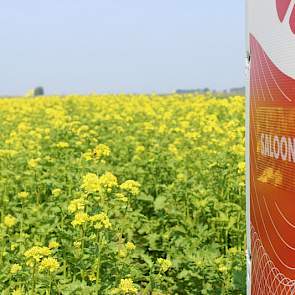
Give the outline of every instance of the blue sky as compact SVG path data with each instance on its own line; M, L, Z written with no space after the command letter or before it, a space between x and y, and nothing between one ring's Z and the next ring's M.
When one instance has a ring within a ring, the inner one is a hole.
M32 0L21 1L9 0L2 3L0 13L0 34L1 46L0 69L1 80L0 87L0 95L22 94L34 86L42 85L47 93L83 93L96 92L100 93L113 92L169 92L179 88L191 88L208 87L220 89L244 85L244 1L238 0L212 1L190 0L52 0L48 1Z

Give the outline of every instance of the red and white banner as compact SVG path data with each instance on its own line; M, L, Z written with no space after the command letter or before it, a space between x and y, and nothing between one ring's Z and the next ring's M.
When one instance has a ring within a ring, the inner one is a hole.
M249 72L248 107L249 122L248 127L248 190L249 224L248 231L251 250L249 256L251 267L250 283L252 295L285 294L295 294L295 0L247 0L247 31L248 51L250 58Z

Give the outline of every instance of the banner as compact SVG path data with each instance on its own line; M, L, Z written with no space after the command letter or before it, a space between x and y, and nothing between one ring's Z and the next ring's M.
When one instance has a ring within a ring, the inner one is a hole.
M295 294L295 1L289 0L247 0L247 41L249 81L247 103L248 126L247 139L247 163L248 168L247 179L248 208L249 216L248 224L249 294L255 295L280 294Z

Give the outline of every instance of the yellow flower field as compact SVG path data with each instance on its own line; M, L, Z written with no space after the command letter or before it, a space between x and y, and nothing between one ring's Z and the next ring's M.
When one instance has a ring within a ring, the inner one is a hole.
M151 294L156 295L173 294L245 294L245 243L244 128L244 97L216 98L209 96L172 94L165 96L150 95L102 95L0 99L0 286L1 294Z

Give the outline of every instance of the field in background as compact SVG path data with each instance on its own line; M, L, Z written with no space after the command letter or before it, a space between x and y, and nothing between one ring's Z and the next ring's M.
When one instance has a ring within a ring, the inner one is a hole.
M224 99L198 95L174 95L167 96L122 95L50 97L0 100L0 238L0 289L3 294L93 294L245 294L245 236L244 137L244 97L234 97Z

